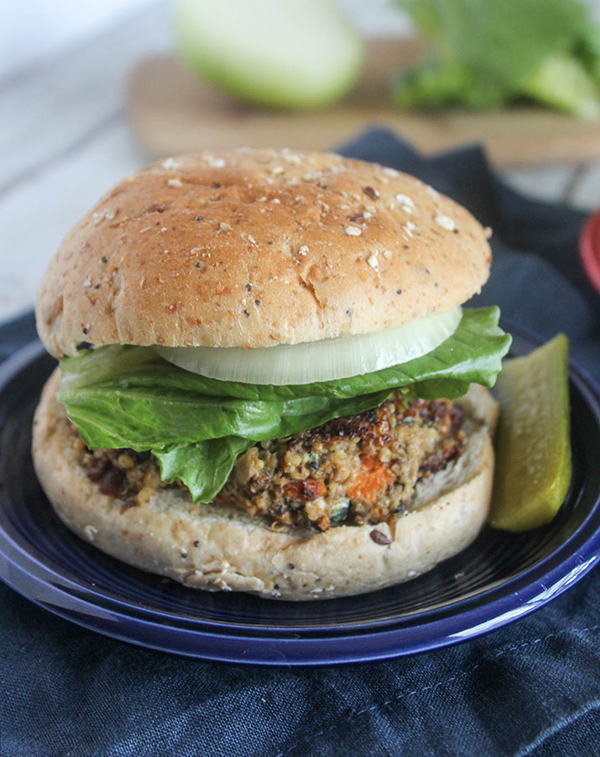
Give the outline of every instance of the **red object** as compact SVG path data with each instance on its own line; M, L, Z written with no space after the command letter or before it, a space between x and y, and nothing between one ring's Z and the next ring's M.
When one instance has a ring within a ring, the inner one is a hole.
M590 281L596 290L600 293L600 210L597 210L587 221L583 229L580 240L580 251L582 264Z

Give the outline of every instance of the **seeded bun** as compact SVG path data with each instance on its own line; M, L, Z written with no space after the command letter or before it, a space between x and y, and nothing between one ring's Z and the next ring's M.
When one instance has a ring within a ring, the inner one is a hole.
M490 435L496 420L497 406L486 389L473 385L468 396L458 402L465 410L466 446L459 460L417 485L415 510L374 526L337 526L321 534L288 526L272 530L264 520L225 504L193 505L189 493L176 489L159 489L151 500L130 509L122 500L101 494L97 484L91 482L77 461L63 406L55 400L60 375L57 369L45 387L34 421L33 452L36 472L59 517L71 530L103 551L135 567L174 579L192 588L245 591L271 598L298 600L321 599L357 594L396 584L426 572L440 561L457 554L476 538L487 517L491 493L494 459Z
M413 177L373 164L315 152L240 150L170 159L141 170L118 184L69 232L44 274L36 305L38 332L48 351L57 357L75 354L82 341L96 345L121 344L182 346L263 347L378 331L453 308L478 292L487 278L491 257L485 230L466 210Z

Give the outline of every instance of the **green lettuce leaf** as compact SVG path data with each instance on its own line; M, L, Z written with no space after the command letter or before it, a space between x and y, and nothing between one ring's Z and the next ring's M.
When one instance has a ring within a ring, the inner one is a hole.
M179 478L190 490L195 501L209 502L223 486L239 454L256 442L292 435L320 425L331 419L359 413L380 405L396 388L414 397L453 399L467 392L471 381L492 387L511 340L498 326L499 311L496 307L478 310L466 310L455 333L431 353L415 360L376 372L337 381L285 387L252 385L208 379L178 368L159 357L152 348L115 346L89 351L75 358L65 358L61 363L62 380L58 396L89 448L130 448L137 451L150 450L160 459L162 480L169 483Z
M112 387L106 381L102 386L80 389L75 393L59 392L59 400L67 406L69 416L90 448L129 448L139 451L207 441L235 435L256 442L292 435L319 425L332 418L359 413L382 403L389 394L388 390L341 399L318 396L270 402L210 397L197 393L165 388Z
M178 479L184 482L192 494L195 501L211 501L227 480L237 456L253 445L253 441L233 436L229 436L221 439L215 439L176 447L169 451L157 451L161 467L161 478L166 483L172 483Z
M456 104L485 110L525 96L588 119L598 118L600 113L599 36L588 9L580 0L395 0L396 5L410 14L417 27L430 44L430 54L415 66L401 72L395 82L394 99L400 107L439 107Z

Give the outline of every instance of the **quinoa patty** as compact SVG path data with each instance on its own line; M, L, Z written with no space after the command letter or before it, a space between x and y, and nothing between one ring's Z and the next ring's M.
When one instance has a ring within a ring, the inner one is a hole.
M382 522L396 512L410 509L415 487L418 481L441 469L460 455L464 441L462 410L448 401L404 400L398 391L379 407L361 414L338 419L297 435L256 444L238 457L231 475L216 499L236 505L253 515L262 516L273 522L314 528L324 531L334 525L357 525ZM123 500L123 507L133 507L151 498L157 489L181 484L168 485L161 482L158 460L150 453L107 449L90 451L72 425L77 456L89 479L98 484L101 492Z
M405 402L398 391L379 407L361 414L337 419L298 435L257 444L239 457L228 481L216 499L233 503L254 515L266 516L284 524L314 527L324 531L332 525L359 525L384 521L393 513L410 508L416 483L458 457L463 446L462 411L450 402L417 400Z

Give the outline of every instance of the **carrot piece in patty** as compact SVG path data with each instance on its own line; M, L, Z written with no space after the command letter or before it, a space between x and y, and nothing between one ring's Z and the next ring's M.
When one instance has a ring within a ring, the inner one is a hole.
M363 457L361 460L361 466L353 481L346 489L346 496L352 500L362 500L372 504L380 494L383 494L394 480L396 476L390 469L375 458L371 457Z

